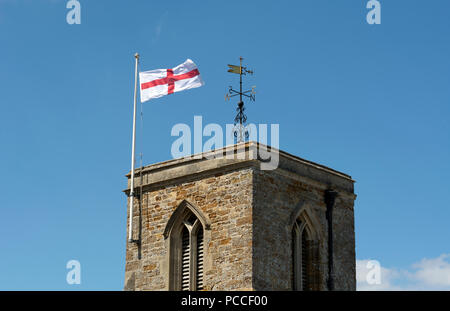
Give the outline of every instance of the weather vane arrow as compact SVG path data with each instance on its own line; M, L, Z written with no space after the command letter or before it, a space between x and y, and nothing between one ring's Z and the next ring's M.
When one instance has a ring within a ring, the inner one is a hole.
M227 71L232 73L241 74L242 72L242 68L241 66L229 65L231 64L227 65L231 68Z

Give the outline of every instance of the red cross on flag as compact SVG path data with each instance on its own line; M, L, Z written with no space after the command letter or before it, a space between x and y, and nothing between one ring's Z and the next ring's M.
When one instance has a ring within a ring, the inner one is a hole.
M204 85L196 65L192 60L188 59L183 63L171 69L158 69L139 73L140 86L141 102L147 101L153 98L158 98L162 96L189 89L199 87Z

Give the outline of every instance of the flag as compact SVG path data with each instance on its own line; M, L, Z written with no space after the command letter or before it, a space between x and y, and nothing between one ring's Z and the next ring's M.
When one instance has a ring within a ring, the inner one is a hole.
M185 62L171 69L158 69L139 73L140 86L141 102L147 101L153 98L158 98L168 94L202 86L204 83L201 78L196 64L192 60L188 59Z

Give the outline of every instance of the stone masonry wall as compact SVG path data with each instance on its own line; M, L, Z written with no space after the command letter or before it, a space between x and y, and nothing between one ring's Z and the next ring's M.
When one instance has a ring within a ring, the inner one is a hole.
M320 223L321 237L319 244L321 262L320 266L321 290L326 290L327 254L327 238L326 231L327 226L325 213L326 207L323 201L323 193L321 189L283 176L273 171L256 171L254 178L255 191L254 196L254 261L253 265L254 275L254 290L292 290L292 238L291 215L302 200L306 198L307 204L313 211Z
M148 191L144 191L142 214L142 243L140 250L136 244L127 243L125 283L125 290L167 290L169 282L168 251L167 247L168 243L162 234L171 215L180 204L184 200L198 207L211 222L210 230L205 230L204 278L205 290L243 290L252 288L252 221L251 217L252 195L252 169L248 168L228 173L219 173L208 177L200 176L195 180ZM135 207L133 222L139 224L139 209ZM138 226L135 226L134 237L138 236Z
M292 290L292 252L291 217L295 210L303 207L310 209L318 222L319 244L319 266L320 290L327 290L328 266L328 225L326 217L326 205L324 201L324 192L329 186L300 177L296 179L290 178L277 171L260 171L256 170L254 175L253 248L254 255L253 268L253 285L255 290ZM353 209L353 199L341 191L334 208L333 217L335 290L356 290L355 269L355 251Z
M354 214L354 202L353 198L341 194L336 201L333 216L334 249L335 290L356 290L356 266Z

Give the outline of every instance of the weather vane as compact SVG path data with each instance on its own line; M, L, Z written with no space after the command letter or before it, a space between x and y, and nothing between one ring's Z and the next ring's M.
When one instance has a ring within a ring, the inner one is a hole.
M232 65L228 65L229 69L228 72L234 73L240 75L240 87L239 92L233 89L232 86L229 86L229 91L225 96L225 100L228 100L232 97L239 95L240 99L238 103L237 114L234 121L235 128L238 123L239 130L234 129L234 135L237 139L237 142L244 142L244 135L247 139L249 135L244 124L246 123L247 117L244 113L245 109L244 107L243 96L248 97L251 101L255 101L255 95L256 93L254 85L251 90L243 91L242 88L242 76L248 74L253 75L253 71L249 70L245 67L242 66L243 57L240 57L240 66Z

